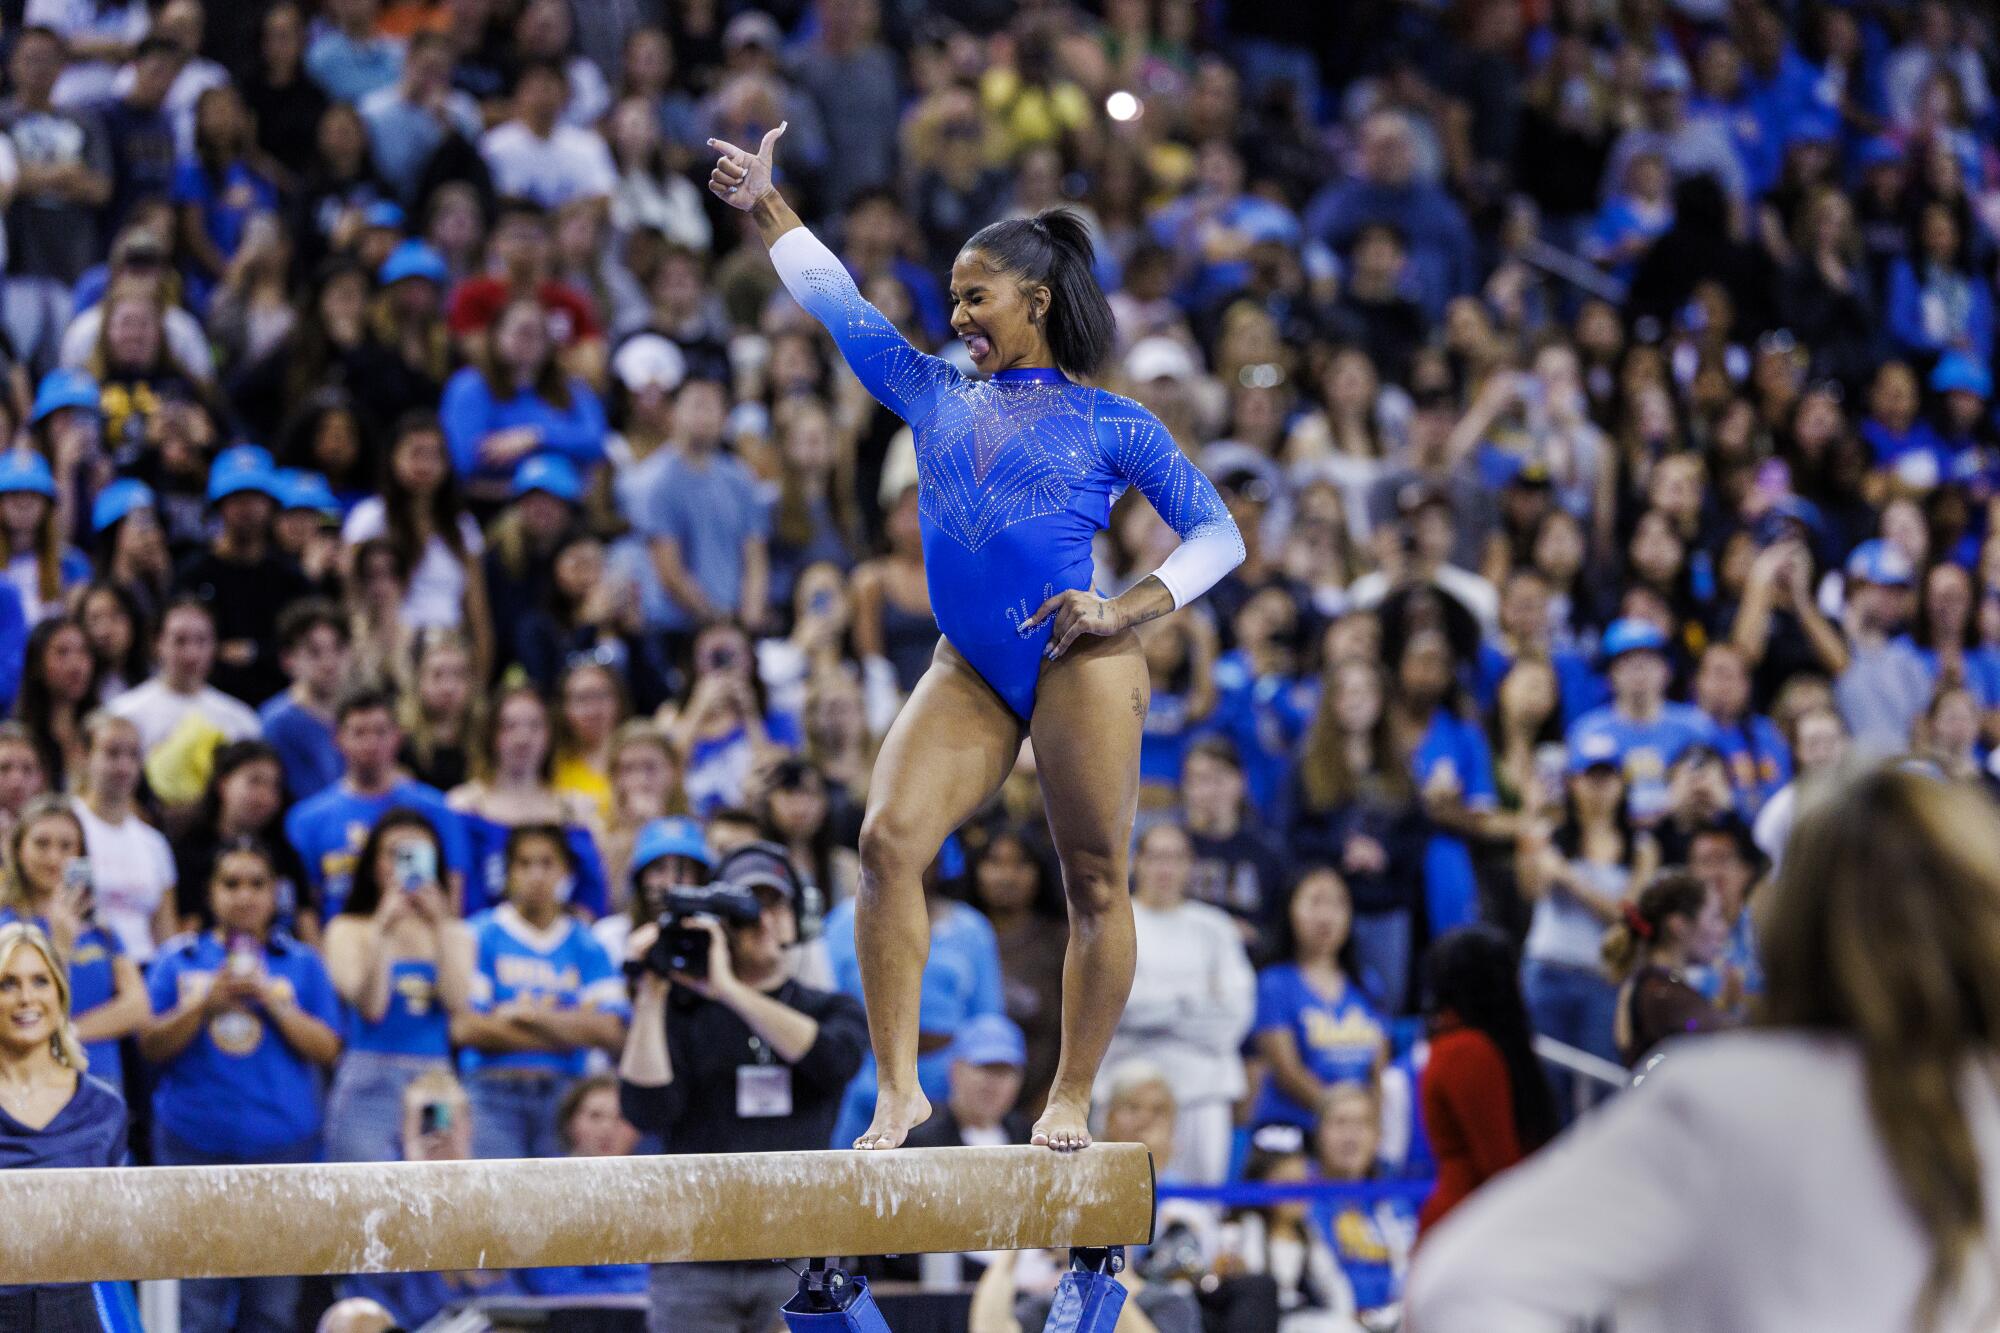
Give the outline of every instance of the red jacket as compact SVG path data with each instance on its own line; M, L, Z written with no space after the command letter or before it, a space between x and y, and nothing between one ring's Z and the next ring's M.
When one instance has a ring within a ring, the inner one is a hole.
M1434 1035L1419 1090L1423 1118L1437 1164L1437 1185L1420 1210L1420 1229L1428 1230L1475 1189L1524 1157L1513 1113L1511 1078L1499 1048L1486 1034L1470 1027L1450 1026Z

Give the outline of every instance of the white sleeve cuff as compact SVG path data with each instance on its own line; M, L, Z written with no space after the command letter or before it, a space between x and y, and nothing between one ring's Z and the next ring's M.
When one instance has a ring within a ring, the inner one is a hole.
M1242 561L1246 553L1240 534L1231 524L1213 526L1184 539L1153 573L1171 594L1177 610L1201 596Z

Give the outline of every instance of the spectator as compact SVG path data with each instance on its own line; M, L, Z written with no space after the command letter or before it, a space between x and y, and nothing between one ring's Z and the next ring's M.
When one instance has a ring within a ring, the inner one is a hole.
M500 494L503 479L530 458L550 454L587 467L601 458L606 427L600 402L586 383L563 373L540 305L532 300L514 300L497 315L483 364L458 371L447 385L439 416L454 470L474 500L490 500Z
M629 238L643 229L661 234L669 243L704 253L713 245L713 231L698 188L670 166L680 147L669 139L658 105L644 97L627 96L613 108L606 129L608 144L618 174L608 219L618 235ZM635 33L635 46L643 35Z
M0 1074L9 1090L8 1112L0 1124L0 1157L15 1168L104 1167L124 1164L127 1115L122 1097L108 1084L86 1073L90 1063L71 1019L71 985L55 946L40 928L24 922L0 923L0 1004L8 1018L0 1044ZM10 1328L35 1331L87 1327L100 1319L94 1287L77 1285L0 1287L0 1316Z
M1676 55L1662 54L1648 62L1643 77L1642 121L1619 136L1612 147L1603 178L1607 194L1628 178L1627 164L1640 154L1653 153L1662 158L1677 183L1701 175L1709 175L1733 205L1747 200L1751 181L1722 121L1709 115L1691 115L1687 99L1693 83L1685 65Z
M0 836L10 835L28 801L48 789L45 774L32 740L17 722L0 722Z
M1002 1015L979 1015L963 1024L953 1042L949 1094L939 1112L912 1132L906 1147L996 1146L1027 1141L1029 1121L1018 1108L1027 1046L1019 1028Z
M689 756L684 784L690 804L697 814L710 815L720 805L738 806L748 800L754 771L772 757L772 748L796 742L795 720L769 709L748 636L734 623L721 619L697 632L692 649L694 676L669 732L679 752Z
M472 1107L464 1086L446 1069L430 1069L415 1075L387 1105L391 1119L387 1140L394 1152L388 1160L419 1162L463 1161L472 1158L475 1127ZM453 1272L418 1272L346 1276L336 1283L345 1304L362 1299L378 1302L404 1327L417 1327L432 1321L454 1303L523 1294L523 1276L509 1270L476 1269Z
M301 6L289 0L279 0L263 12L259 26L258 55L255 66L244 74L240 85L253 122L260 159L274 168L270 177L284 190L297 185L295 146L311 142L327 105L326 97L305 70L306 22Z
M206 89L194 106L193 154L182 158L176 169L170 197L180 210L179 243L190 259L185 271L193 304L202 307L240 254L272 243L279 200L275 187L253 166L254 130L239 92L226 81Z
M279 617L276 632L279 660L292 683L289 689L269 700L259 712L263 733L283 762L286 793L294 801L305 801L339 780L342 763L334 737L334 709L349 672L350 630L334 603L306 599L289 605Z
M556 695L559 704L555 724L551 779L557 791L581 803L589 820L599 828L610 818L612 793L610 755L615 733L630 711L623 677L596 656L573 658L557 680Z
M1636 272L1637 264L1654 242L1670 228L1674 219L1667 164L1659 152L1641 151L1631 156L1625 165L1624 176L1599 211L1584 253L1618 280L1629 283Z
M1398 1310L1418 1223L1407 1201L1391 1196L1376 1202L1341 1201L1325 1224L1341 1284L1331 1297L1336 1309L1350 1310L1356 1318L1380 1322L1386 1313ZM1332 1090L1314 1133L1314 1146L1321 1179L1357 1185L1380 1177L1381 1114L1379 1095L1367 1085L1343 1084Z
M258 737L261 728L257 715L241 701L208 683L217 655L215 615L208 602L183 594L169 603L159 624L156 645L157 672L145 682L108 701L105 712L131 723L138 733L148 765L161 764L161 774L178 776L185 757L179 752L210 744ZM175 781L176 792L185 790L185 783ZM155 779L156 794L163 784Z
M623 961L629 957L628 940L641 927L658 922L667 911L667 895L674 889L703 886L709 879L717 861L704 840L701 824L682 815L652 819L640 828L632 848L629 878L622 888L626 902L623 912L606 914L590 928L608 956Z
M1768 869L1768 862L1753 840L1749 830L1738 820L1724 817L1695 832L1687 858L1688 870L1717 897L1728 934L1719 958L1686 969L1690 983L1724 1015L1738 1021L1745 1017L1749 1003L1763 994L1763 975L1756 945L1754 916L1746 910L1752 893Z
M504 852L506 899L471 922L476 959L469 1009L452 1017L450 1034L468 1083L475 1119L474 1148L482 1158L560 1156L559 1110L568 1085L584 1073L590 1050L616 1053L624 1046L629 1007L621 977L582 923L565 911L565 889L577 870L564 831L551 825L523 824L509 831Z
M1932 202L1922 209L1913 228L1915 244L1909 257L1894 261L1890 270L1886 310L1889 333L1907 356L1929 360L1955 350L1973 358L1977 364L1991 364L1994 348L1994 306L1989 283L1970 265L1959 218L1947 204Z
M266 701L281 690L285 678L277 660L277 622L283 608L306 597L308 588L296 565L272 547L271 528L278 501L277 479L265 454L244 449L224 453L212 469L207 495L220 524L212 546L182 563L175 580L179 588L211 608L218 638L214 675L216 686L242 701Z
M1767 800L1791 777L1791 754L1770 718L1749 711L1752 682L1744 655L1733 643L1722 641L1711 645L1703 652L1693 686L1693 702L1712 725L1710 739L1727 769L1737 808L1745 819L1753 819Z
M1257 974L1257 1010L1251 1031L1255 1049L1268 1070L1251 1118L1256 1125L1284 1123L1306 1131L1318 1121L1333 1088L1352 1081L1372 1086L1389 1055L1386 1023L1355 975L1349 932L1354 913L1345 883L1331 867L1309 867L1294 883L1278 935L1277 961Z
M1665 696L1670 677L1666 636L1652 623L1628 616L1608 626L1601 643L1613 694L1612 702L1580 718L1569 730L1568 742L1574 752L1609 755L1623 773L1631 819L1643 826L1657 822L1666 811L1667 771L1690 744L1713 744L1714 722L1696 707L1667 702Z
M68 789L81 776L86 748L83 723L92 706L96 674L83 629L74 618L59 614L39 623L28 636L14 713L31 738L50 788L60 791Z
M131 722L100 710L84 721L85 760L73 808L83 830L84 844L91 863L93 895L101 921L118 935L126 954L143 966L152 960L156 947L178 932L174 893L177 872L167 840L138 814L135 801L142 774L139 734Z
M706 914L692 921L709 939L704 975L662 974L649 962L634 983L631 1030L619 1064L621 1103L626 1119L643 1133L659 1134L668 1153L793 1151L823 1147L832 1140L844 1090L860 1066L866 1043L865 1015L852 995L806 988L789 974L788 947L799 938L795 905L774 888L758 887L758 920L727 925ZM792 1275L764 1264L657 1267L652 1278L652 1326L666 1330L764 1327L793 1290ZM633 931L628 958L645 958L658 936L650 923Z
M1635 885L1643 884L1658 863L1657 847L1631 822L1625 780L1615 739L1600 733L1579 738L1569 753L1568 801L1559 824L1536 820L1524 833L1517 847L1517 876L1523 896L1535 906L1525 945L1522 985L1536 1032L1605 1059L1616 1058L1613 1032L1616 992L1599 971L1599 947L1604 928L1619 919ZM1559 1097L1569 1090L1568 1078L1556 1079Z
M425 168L450 138L457 137L471 144L483 133L478 105L469 95L449 84L454 54L447 36L423 30L410 37L398 81L393 86L381 87L358 100L358 108L368 130L371 154L385 184L408 206L416 203Z
M1606 968L1620 986L1615 1030L1619 1054L1628 1067L1638 1067L1663 1041L1676 1036L1710 1031L1727 1021L1682 975L1684 969L1711 965L1719 959L1727 941L1728 924L1719 894L1685 871L1668 871L1654 877L1627 905L1623 918L1607 929L1602 948Z
M335 740L344 764L340 780L314 797L292 807L285 820L286 837L302 859L315 896L327 921L342 911L368 831L390 810L404 806L428 816L436 827L445 851L446 882L454 902L459 900L472 862L458 817L446 808L442 794L408 777L395 763L400 740L392 696L376 688L358 685L344 694L336 707Z
M409 685L400 702L397 716L405 737L396 759L419 781L445 792L463 784L470 775L470 750L483 725L483 698L474 687L472 653L462 637L452 632L432 630L416 636Z
M148 975L154 1020L139 1035L139 1051L157 1070L153 1109L154 1160L162 1165L213 1165L316 1160L323 1121L319 1089L320 1071L333 1065L341 1052L339 1000L318 957L283 932L275 932L274 866L266 850L247 843L218 856L209 890L216 931L179 936ZM299 1300L299 1278L197 1279L180 1284L180 1325L194 1333L221 1333L248 1319L288 1328Z
M581 1079L568 1090L559 1109L561 1138L569 1157L619 1157L632 1154L640 1135L621 1113L620 1080L608 1071ZM580 1266L539 1267L522 1271L518 1278L530 1293L542 1296L588 1296L638 1294L647 1291L649 1274L646 1264L605 1264Z
M1447 636L1440 629L1423 628L1407 637L1398 660L1391 733L1409 757L1420 803L1432 829L1425 845L1423 876L1427 920L1434 933L1471 920L1477 908L1477 883L1467 839L1510 832L1513 818L1498 812L1490 750L1481 729L1456 712L1455 664Z
M528 608L546 603L552 586L554 557L568 535L584 497L584 487L573 466L559 457L544 455L529 458L515 468L509 490L513 502L491 525L492 541L484 562L488 605L493 616L495 645L519 643L521 618Z
M378 33L379 0L334 0L328 7L328 23L312 38L305 55L306 70L329 98L345 103L356 103L397 81L405 57L402 43Z
M82 827L70 806L54 797L38 797L26 804L7 836L7 869L0 881L0 929L14 922L27 922L45 935L65 970L68 1019L96 1077L121 1096L125 1088L120 1043L137 1032L150 1015L144 981L117 934L96 919L96 905Z
M648 539L654 569L668 599L664 627L681 633L718 616L732 616L752 633L762 625L768 611L768 513L748 470L734 457L721 451L724 397L722 384L694 379L683 384L676 402L677 452L667 457L636 526Z
M1915 7L1916 12L1905 42L1890 53L1881 72L1889 115L1897 125L1908 126L1916 122L1921 89L1940 72L1954 81L1968 114L1975 118L1984 116L1992 103L1986 69L1977 52L1964 35L1964 26L1970 21L1941 0L1925 0Z
M603 139L595 131L560 121L571 94L570 76L561 64L539 59L524 66L516 80L512 105L513 117L485 133L478 147L501 194L528 199L547 209L555 209L576 199L610 198L617 185L617 171Z
M1913 571L1909 557L1898 547L1884 539L1870 539L1856 548L1847 560L1844 624L1847 634L1846 662L1835 683L1835 695L1843 718L1856 746L1868 754L1894 754L1906 750L1931 694L1928 672L1907 639L1895 637L1907 619Z
M271 853L275 870L276 924L310 947L319 947L322 920L301 860L283 837L283 818L286 808L283 767L277 751L262 741L250 740L229 743L215 751L206 790L190 824L178 832L173 844L175 876L174 902L182 930L212 928L207 891L217 856L224 849L246 840L260 841Z
M452 1020L469 1011L474 963L473 932L455 916L445 890L443 846L428 818L412 809L392 809L370 830L357 861L353 885L340 913L327 924L325 954L332 983L351 1013L346 1048L328 1094L327 1157L337 1161L395 1160L408 1090L421 1079L450 1075Z
M1138 1057L1157 1062L1174 1077L1178 1124L1172 1160L1164 1168L1189 1183L1217 1183L1227 1175L1233 1102L1245 1093L1247 1081L1239 1048L1253 1021L1257 984L1239 935L1224 912L1186 897L1193 862L1189 838L1177 825L1162 822L1148 829L1135 848L1133 897L1138 961L1132 993L1106 1054L1106 1071ZM1101 1080L1097 1095L1105 1096L1109 1085Z
M120 227L141 203L170 195L177 152L172 122L164 109L166 99L189 54L168 37L154 33L141 38L132 52L130 84L98 109L110 155L111 196L106 211L106 222Z
M995 829L972 859L970 882L972 902L992 924L1000 957L1005 1015L1023 1032L1024 1050L1019 1106L1025 1115L1039 1115L1053 1081L1059 1050L1062 994L1061 971L1067 945L1068 925L1060 889L1043 853L1019 827L1009 824Z
M0 457L0 547L6 555L2 576L17 594L26 621L32 624L60 611L65 591L89 579L89 561L61 538L55 481L46 460L38 453L15 449Z
M447 321L465 359L477 360L484 349L487 334L507 307L523 299L535 301L546 316L550 338L562 348L576 370L596 361L601 345L600 319L585 296L553 277L549 214L542 206L530 200L511 198L500 201L487 247L488 271L465 279L453 292L448 305Z
M1536 1055L1514 949L1504 935L1489 926L1473 926L1442 936L1427 953L1424 966L1431 1051L1420 1082L1421 1115L1437 1161L1436 1187L1421 1209L1422 1226L1429 1230L1481 1186L1548 1142L1559 1128L1556 1106Z
M939 637L923 572L917 489L913 484L902 491L884 520L884 552L855 569L850 586L854 607L854 638L863 664L873 677L885 667L893 673L896 691L906 696L929 665Z
M1306 234L1344 253L1371 222L1395 225L1409 248L1413 284L1429 317L1440 317L1448 300L1471 290L1475 284L1474 241L1463 211L1440 186L1420 180L1416 174L1414 132L1408 120L1400 111L1384 110L1371 115L1361 128L1356 177L1326 186L1308 205L1305 221Z
M872 130L895 121L900 108L900 79L895 58L879 38L880 9L875 0L836 0L818 7L818 29L797 54L791 65L801 90L815 101L825 123L828 154L824 182L824 206L838 210L863 189L891 184L894 174L895 137ZM961 236L992 218L971 218L972 226L961 230Z
M652 821L684 812L686 800L680 784L681 760L669 739L650 718L637 718L620 725L610 747L611 796L610 810L599 840L614 908L629 905L621 900L638 869L631 860L639 832ZM622 947L608 950L615 957L622 957Z
M70 320L71 289L99 255L98 213L112 194L112 152L96 117L55 106L51 96L69 54L63 35L47 27L32 27L18 33L8 62L14 97L0 105L0 132L5 134L20 165L21 177L6 213L8 268L4 297L5 325L16 357L33 371L45 370L54 363L63 330Z

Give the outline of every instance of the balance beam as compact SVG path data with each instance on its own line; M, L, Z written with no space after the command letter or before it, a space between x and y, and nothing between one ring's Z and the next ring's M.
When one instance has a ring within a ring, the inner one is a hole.
M1154 1201L1151 1155L1138 1144L1099 1144L1071 1155L1033 1146L512 1160L0 1171L0 1284L750 1260L1134 1244L1150 1241Z

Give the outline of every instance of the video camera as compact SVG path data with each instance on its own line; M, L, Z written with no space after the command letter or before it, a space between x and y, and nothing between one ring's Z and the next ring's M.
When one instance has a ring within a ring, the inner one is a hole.
M665 978L675 974L705 979L709 966L710 935L691 919L702 914L719 920L725 928L755 926L761 918L763 907L753 890L724 882L702 887L672 889L660 917L658 935L643 956L626 964L629 973L650 972Z

